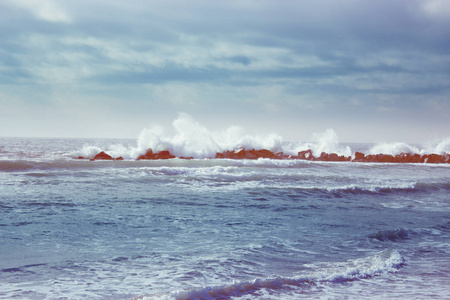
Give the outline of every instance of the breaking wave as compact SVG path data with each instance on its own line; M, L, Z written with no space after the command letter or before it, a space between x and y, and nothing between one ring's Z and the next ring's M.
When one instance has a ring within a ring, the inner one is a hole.
M176 291L169 294L149 295L139 297L135 299L174 299L178 300L197 299L228 299L232 297L239 297L252 294L261 289L267 289L275 291L280 291L286 288L306 288L311 285L317 285L329 283L340 283L369 278L398 271L404 264L405 260L399 252L395 250L386 250L371 256L358 259L349 260L345 262L337 263L326 263L315 265L306 265L312 272L296 276L290 277L275 276L247 281L237 281L227 284L216 286L208 286L181 291Z
M402 153L415 154L419 154L421 155L434 153L442 155L450 152L450 137L445 138L447 139L433 143L428 144L423 147L410 145L405 143L385 143L376 145L369 150L368 154L382 154L397 155Z
M156 153L162 151L167 151L178 157L213 158L219 152L241 149L249 150L254 149L266 149L275 153L282 152L287 155L297 155L299 151L311 150L312 154L317 157L324 153L334 153L348 157L354 156L355 152L350 146L341 144L337 134L332 128L320 133L314 133L311 138L312 142L286 142L280 135L273 133L262 135L249 135L242 128L233 126L221 131L212 131L203 126L189 115L182 113L172 124L175 133L173 135L167 134L165 128L156 126L142 130L137 140L137 144L124 146L120 144L111 145L106 149L91 145L86 145L80 150L69 153L70 157L79 157L92 158L101 151L107 151L109 155L126 159L134 159L146 153L147 149L151 149ZM367 154L384 154L395 155L403 153L424 155L434 153L441 154L450 153L450 136L442 141L422 147L400 143L378 144L369 149Z
M48 145L49 141L36 142L34 147L30 149L10 149L7 144L0 149L0 161L17 160L29 160L52 161L64 159L72 159L82 157L88 159L92 159L102 151L114 158L122 158L126 160L134 160L145 154L149 148L155 153L168 150L174 157L197 158L195 159L215 158L218 153L230 152L242 150L248 151L265 149L280 157L295 157L301 152L307 152L306 159L311 157L319 159L322 153L334 154L338 156L321 159L331 161L338 157L345 161L356 159L362 161L356 156L362 152L368 155L397 155L404 154L403 158L413 159L404 155L417 154L423 156L427 154L446 155L445 162L450 162L450 137L422 146L403 143L389 143L373 145L365 144L359 144L345 145L340 142L337 133L332 129L328 129L321 133L312 134L310 142L296 142L285 141L282 136L275 133L269 133L261 135L252 135L245 132L242 128L233 126L223 130L215 131L209 130L187 114L182 113L172 123L173 134L167 133L164 127L158 126L143 129L135 141L117 140L113 142L94 140L86 140L82 141L68 140L66 145L59 144L59 148L52 142ZM370 158L374 161L381 160L381 158ZM416 162L414 159L407 162ZM85 143L80 149L79 145Z

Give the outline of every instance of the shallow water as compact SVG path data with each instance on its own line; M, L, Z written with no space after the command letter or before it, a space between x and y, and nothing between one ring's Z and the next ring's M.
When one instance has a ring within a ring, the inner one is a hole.
M239 299L382 298L441 299L450 297L448 267L450 263L450 165L310 162L297 160L223 160L209 159L150 161L91 161L73 159L88 149L131 149L134 141L124 140L39 139L1 138L0 146L0 297L38 299L125 299L135 297L153 299ZM368 149L373 145L357 145L358 149Z

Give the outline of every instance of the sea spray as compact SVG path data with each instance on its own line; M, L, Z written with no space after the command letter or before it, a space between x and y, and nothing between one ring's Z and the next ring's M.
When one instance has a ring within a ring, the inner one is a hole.
M369 150L369 154L380 154L397 155L402 153L415 154L415 153L422 154L423 150L420 150L419 148L409 145L405 143L382 143L384 144L380 144L376 145Z
M205 127L185 113L181 113L172 123L175 133L171 135L166 133L165 128L158 126L143 129L138 136L137 145L128 145L114 144L105 149L90 145L86 145L79 151L74 151L67 155L71 157L79 157L92 158L102 150L114 157L122 157L126 159L135 159L144 154L149 148L155 153L162 151L168 151L176 157L213 158L219 152L240 150L266 149L274 153L282 152L286 155L296 156L301 151L310 150L315 157L319 157L323 153L335 153L340 156L351 157L355 154L350 147L341 144L335 131L331 128L321 133L314 133L311 138L312 142L285 142L281 136L275 133L269 133L265 135L249 135L241 127L233 126L220 131L212 131ZM402 153L423 155L433 153L444 154L450 152L450 137L421 148L404 143L384 143L373 146L366 154L374 155L379 154L398 155Z
M187 114L182 113L172 124L176 132L174 136L166 135L162 127L156 126L149 129L145 129L139 134L137 149L128 149L136 157L146 152L149 148L156 152L167 150L176 156L192 157L197 158L213 158L217 152L222 152L228 150L244 149L248 150L255 149L267 149L274 152L278 152L283 151L283 141L282 137L273 133L263 136L254 136L245 134L241 127L232 126L225 130L216 132L209 130Z
M397 155L403 153L424 155L425 154L431 154L433 153L442 155L450 152L450 136L442 140L436 141L434 143L430 143L422 147L410 145L406 143L397 142L393 143L381 143L374 146L369 150L368 154L382 154Z
M311 149L315 156L320 156L321 152L330 153L336 153L340 155L351 156L352 152L349 146L341 146L339 143L339 139L337 135L333 129L328 129L323 133L313 133L313 141L316 143L312 145Z

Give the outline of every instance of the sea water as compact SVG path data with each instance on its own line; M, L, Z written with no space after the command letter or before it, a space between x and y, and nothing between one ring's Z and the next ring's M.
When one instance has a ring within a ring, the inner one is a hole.
M229 139L228 146L209 141L203 150L179 136L164 140L150 132L144 132L138 140L0 138L0 298L11 299L340 299L376 298L381 299L450 299L450 164L395 164L343 162L316 162L297 160L235 160L206 158L213 152L240 145L262 147L288 152L307 147L329 147L336 152L375 151L373 145L343 145L331 139L310 144L286 143L272 136L265 141L245 135L240 141ZM174 159L136 162L135 157L148 147L165 148L178 154L195 154L192 160ZM78 160L78 155L90 158L101 150L124 157L124 161L100 161ZM393 143L380 148L421 151L426 148Z

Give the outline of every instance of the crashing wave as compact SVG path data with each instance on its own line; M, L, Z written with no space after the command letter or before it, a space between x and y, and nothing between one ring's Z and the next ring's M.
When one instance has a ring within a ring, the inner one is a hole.
M208 286L186 290L173 292L169 294L149 295L139 297L135 299L174 299L178 300L197 299L228 299L232 297L239 297L252 294L261 289L278 290L282 290L283 288L296 287L300 288L325 283L338 283L351 281L368 278L398 271L404 265L405 261L399 252L395 250L386 250L371 256L358 259L349 260L345 262L337 263L326 263L319 265L308 265L313 271L311 273L292 277L273 276L268 278L256 279L248 281L236 281L229 284L214 286Z

